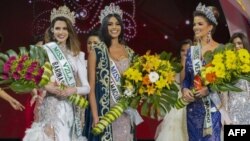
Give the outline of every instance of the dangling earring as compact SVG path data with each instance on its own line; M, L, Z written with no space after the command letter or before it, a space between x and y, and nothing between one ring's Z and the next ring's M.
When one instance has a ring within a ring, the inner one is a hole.
M209 31L207 35L207 44L209 44L211 40L211 31Z

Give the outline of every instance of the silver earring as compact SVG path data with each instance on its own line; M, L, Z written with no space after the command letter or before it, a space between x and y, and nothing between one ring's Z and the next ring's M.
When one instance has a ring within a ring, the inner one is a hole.
M209 31L207 35L207 44L209 44L211 40L211 31Z

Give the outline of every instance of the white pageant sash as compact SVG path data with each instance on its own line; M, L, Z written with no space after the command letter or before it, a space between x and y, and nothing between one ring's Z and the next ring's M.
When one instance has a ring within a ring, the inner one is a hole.
M120 90L121 82L120 84L121 75L117 67L112 59L110 59L110 77L111 75L110 84L110 88L111 96L115 103L117 103L120 98L121 95Z
M61 83L65 84L69 86L76 86L76 82L73 73L73 71L68 61L59 47L55 42L51 42L44 45L43 46L47 52L49 59L49 60L52 65L54 75L55 73L56 79L57 81Z
M201 67L202 67L201 56L201 47L199 46L191 46L191 51L192 63L194 72L194 76L200 73Z
M211 110L211 102L209 98L209 96L205 96L207 97L203 97L202 100L204 104L205 112L205 116L203 128L203 136L210 135L212 135L212 127ZM196 46L191 46L191 51L192 63L194 74L194 76L199 75L200 75L201 67L202 67L202 63L201 58L202 58L201 47L200 45Z

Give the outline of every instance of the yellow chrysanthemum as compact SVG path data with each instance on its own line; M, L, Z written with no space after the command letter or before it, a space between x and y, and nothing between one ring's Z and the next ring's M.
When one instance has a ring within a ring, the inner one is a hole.
M217 77L222 78L224 78L226 73L225 70L225 65L222 63L216 63L215 68L214 66L214 70L215 72Z
M249 64L245 64L241 66L240 67L241 71L244 73L249 73L250 72L250 68Z
M231 59L233 60L227 59L225 63L227 69L230 70L234 70L238 67L237 66L236 60Z
M223 61L223 57L225 56L221 53L217 53L219 54L215 54L213 60L212 59L212 64L216 65L214 64L218 63L222 63Z
M240 61L244 64L250 64L250 59L249 52L245 49L240 49L239 51L238 49L238 54Z

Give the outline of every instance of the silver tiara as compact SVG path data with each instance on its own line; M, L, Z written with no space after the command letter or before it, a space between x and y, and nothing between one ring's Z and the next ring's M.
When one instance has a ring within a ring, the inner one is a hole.
M71 12L69 8L65 5L60 7L59 6L58 10L54 8L53 9L51 12L50 20L51 22L57 17L64 17L70 20L73 25L75 24L75 20L76 16L75 17L75 12Z
M114 3L110 3L110 5L109 6L105 6L105 7L102 11L101 9L101 13L99 17L100 21L101 24L103 20L107 15L112 14L116 14L120 16L122 19L123 13L123 12L120 8L120 7L115 5Z
M211 8L205 6L205 3L203 6L200 2L196 8L196 11L198 11L202 13L212 22L216 25L218 25L218 23L215 17Z

